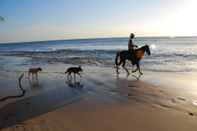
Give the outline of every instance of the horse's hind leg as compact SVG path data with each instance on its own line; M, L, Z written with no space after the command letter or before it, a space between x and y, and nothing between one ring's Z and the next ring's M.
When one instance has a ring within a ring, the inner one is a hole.
M119 72L119 67L122 63L122 60L120 60L120 62L115 66L117 75L121 74Z
M117 65L116 68L116 73L119 74L120 74L119 71L119 65Z
M127 73L127 76L131 75L130 74L127 68L125 67L126 61L123 61L123 66L122 64L123 70L124 68Z

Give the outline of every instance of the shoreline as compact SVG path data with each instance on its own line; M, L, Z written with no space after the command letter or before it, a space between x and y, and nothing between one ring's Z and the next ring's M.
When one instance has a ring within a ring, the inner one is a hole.
M138 129L140 123L144 126L146 125L151 129L158 129L160 126L154 128L153 123L161 119L166 118L159 124L162 128L162 123L169 122L167 121L177 120L174 125L173 129L181 129L180 123L185 122L195 127L194 123L197 121L196 117L197 113L196 107L192 101L193 99L195 102L195 97L191 93L191 91L182 93L182 87L178 88L184 83L179 83L183 78L189 81L195 81L195 79L189 79L190 74L183 76L182 74L166 73L160 73L144 72L145 75L138 81L131 77L126 78L124 72L118 79L116 76L113 69L107 68L94 67L90 68L84 68L85 72L82 79L79 79L80 84L80 88L70 87L69 83L65 83L65 77L64 75L49 73L50 74L40 73L39 79L40 86L31 87L25 78L22 82L27 91L27 95L23 98L9 101L5 103L4 107L0 108L1 120L1 130L10 130L17 127L28 129L36 130L35 127L38 129L43 130L43 125L45 125L47 129L65 130L69 127L69 130L96 130L102 128L105 130L112 129L108 124L102 123L99 128L98 125L94 125L102 120L100 115L106 114L105 119L112 118L112 123L117 123L113 126L114 130L123 129L127 130L124 123L128 121L134 122L133 116L140 120L133 125L127 125L129 130ZM142 113L147 120L152 121L148 124L143 119ZM85 118L91 114L94 115L88 120ZM95 127L90 128L88 122L92 123ZM75 123L70 123L73 119L80 122ZM195 85L188 90L194 90ZM172 114L172 116L167 117L166 114ZM187 129L194 130L194 128L190 129L188 125ZM118 113L118 115L113 116L114 113ZM53 121L58 121L61 123L56 123ZM129 118L126 114L131 115ZM187 81L185 81L185 85L187 85ZM142 131L147 129L142 128ZM121 113L123 109L124 113ZM65 116L71 116L68 118ZM171 129L173 128L167 127L167 128ZM169 84L174 82L174 84Z

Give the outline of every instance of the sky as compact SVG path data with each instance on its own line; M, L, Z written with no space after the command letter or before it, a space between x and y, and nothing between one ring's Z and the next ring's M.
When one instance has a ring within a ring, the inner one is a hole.
M197 10L196 6L197 2L196 0L0 0L0 16L4 16L4 21L0 21L0 43L14 42L35 41L65 39L85 38L116 37L128 37L131 32L135 33L138 36L196 36L197 34L196 26L197 20L196 14Z

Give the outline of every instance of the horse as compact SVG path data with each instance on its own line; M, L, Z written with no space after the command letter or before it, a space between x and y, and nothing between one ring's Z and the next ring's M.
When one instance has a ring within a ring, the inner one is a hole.
M144 74L141 72L140 65L140 60L143 59L143 58L146 52L149 55L151 55L150 49L148 45L144 45L146 46L143 46L139 48L134 50L133 55L134 55L132 58L132 55L130 51L126 50L121 51L117 52L115 60L115 65L117 74L119 74L119 67L121 64L124 70L125 68L126 73L127 71L127 76L131 75L130 74L128 70L125 66L126 62L126 60L130 60L132 64L132 65L136 65L138 67L134 70L132 70L132 74L133 73L137 71L139 71L140 75L140 76Z

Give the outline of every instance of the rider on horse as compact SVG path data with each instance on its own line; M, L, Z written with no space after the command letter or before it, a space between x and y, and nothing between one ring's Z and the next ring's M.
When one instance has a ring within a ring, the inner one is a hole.
M141 71L140 66L140 62L143 58L146 52L149 55L151 55L151 53L148 45L145 45L137 49L134 48L138 46L136 45L134 45L132 39L133 41L134 35L135 34L131 33L128 44L128 50L119 51L116 53L115 64L117 74L119 74L119 66L122 66L125 70L127 73L128 76L130 74L128 70L125 66L127 60L131 61L134 66L135 64L137 68L134 70L132 70L133 73L137 71L139 71L140 75L144 74Z
M135 52L134 53L135 50L133 49L138 47L138 46L134 44L133 43L133 38L136 36L132 33L131 32L129 39L128 45L128 49L131 55L131 58L134 62L133 64L135 64Z

